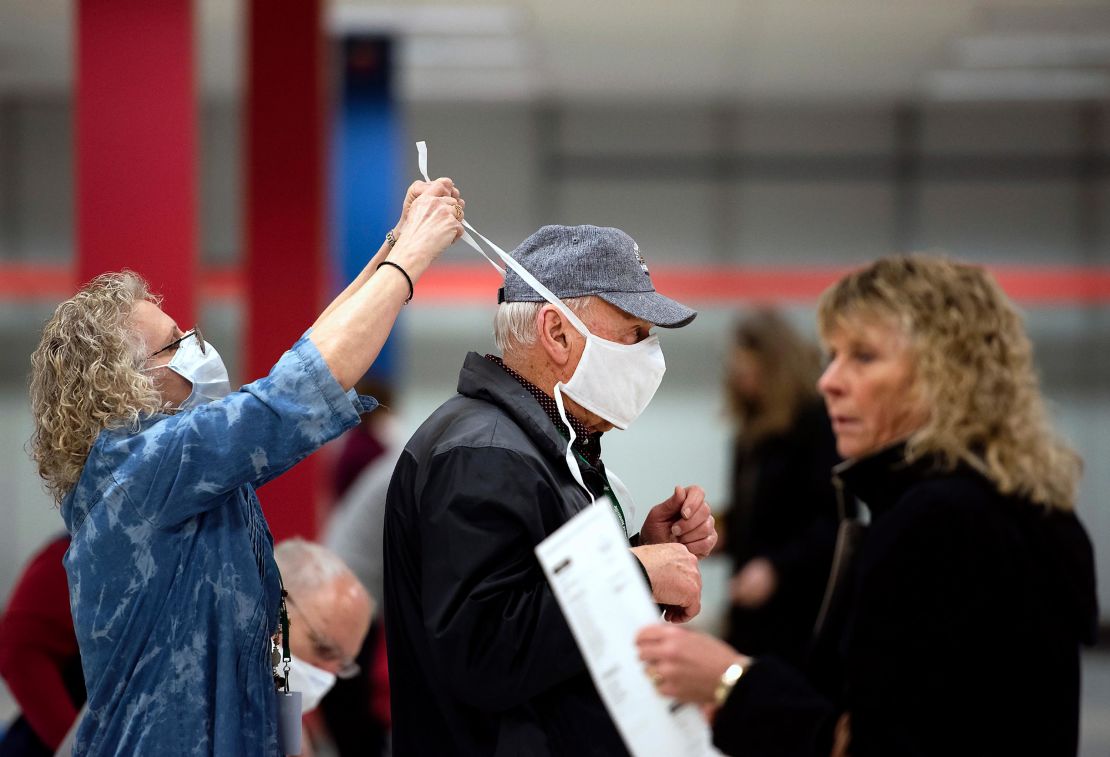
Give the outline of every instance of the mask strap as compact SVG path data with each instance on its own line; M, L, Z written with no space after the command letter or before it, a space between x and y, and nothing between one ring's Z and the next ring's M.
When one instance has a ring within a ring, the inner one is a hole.
M418 154L418 165L420 172L424 179L430 183L428 168L428 158L426 142L421 141L416 143ZM505 270L494 261L474 240L465 230L461 237L463 241L481 254L494 268L500 275L504 276ZM464 220L463 223L464 227L473 230L469 223Z
M569 434L569 439L566 449L565 456L568 467L573 477L590 498L591 505L595 503L595 499L592 493L585 483L581 471L572 451L572 446L577 436L567 417L561 393L562 382L557 382L554 388L554 397L559 414Z
M463 226L484 242L523 280L550 303L584 335L591 334L585 325L568 307L509 254L479 232L468 222L464 219ZM419 169L424 179L430 182L428 170L428 156L426 142L422 141L417 143ZM464 231L462 240L482 255L503 276L506 271L496 263L468 233Z

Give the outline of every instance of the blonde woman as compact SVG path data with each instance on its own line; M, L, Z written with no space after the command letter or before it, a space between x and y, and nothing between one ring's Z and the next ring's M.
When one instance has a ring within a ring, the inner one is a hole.
M47 486L57 499L72 542L65 557L71 607L88 693L88 711L77 731L74 755L278 755L270 638L279 625L280 589L270 533L254 490L348 428L378 403L349 391L376 357L416 279L461 232L462 202L450 179L411 186L396 233L266 377L231 392L220 355L195 328L185 332L161 308L143 280L131 272L100 275L55 310L32 357L33 454Z
M663 694L719 706L714 723L714 741L725 753L751 755L1067 755L1076 753L1079 709L1079 644L1093 642L1097 618L1091 545L1073 510L1080 471L1079 457L1050 430L1021 319L994 281L980 268L930 256L886 258L841 280L822 296L817 317L830 362L819 381L844 463L835 471L844 517L833 572L818 622L818 655L805 675L773 657L749 657L721 642L676 628L650 627L639 636L640 655Z

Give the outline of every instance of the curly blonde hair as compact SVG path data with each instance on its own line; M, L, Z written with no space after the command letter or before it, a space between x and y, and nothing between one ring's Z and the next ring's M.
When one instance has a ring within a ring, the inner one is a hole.
M822 295L818 307L818 324L823 340L837 330L876 318L892 320L906 332L915 363L915 388L929 408L928 421L908 439L907 456L910 460L931 456L942 469L949 470L963 462L985 475L1004 494L1018 494L1043 505L1066 510L1074 507L1082 460L1051 428L1033 364L1032 347L1019 314L991 276L982 268L936 256L910 255L882 259L840 280Z
M71 298L60 304L44 327L40 342L32 355L30 390L34 428L30 446L38 471L55 500L59 501L75 486L94 441L102 429L136 425L142 416L159 411L163 401L149 374L140 371L146 359L146 345L128 324L132 308L139 301L159 302L139 274L127 270L97 276Z

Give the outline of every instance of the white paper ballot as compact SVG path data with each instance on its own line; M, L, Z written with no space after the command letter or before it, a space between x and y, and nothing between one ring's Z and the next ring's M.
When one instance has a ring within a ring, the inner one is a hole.
M683 705L659 695L645 673L634 642L638 630L661 619L641 571L616 518L608 497L603 497L569 521L534 549L581 651L601 697L631 753L636 757L696 757L719 754L711 745L710 729L696 706Z

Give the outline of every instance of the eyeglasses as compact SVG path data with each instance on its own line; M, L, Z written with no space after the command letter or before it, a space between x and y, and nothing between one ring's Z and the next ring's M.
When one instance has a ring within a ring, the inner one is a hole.
M206 345L199 327L194 326L193 329L148 356L148 360L164 352L177 348L181 342L190 337L195 337L202 355L206 353Z
M308 631L308 636L317 657L329 663L340 662L340 667L334 674L341 679L349 679L358 675L361 670L360 665L351 658L346 658L337 644L316 631L301 608L294 601L291 595L286 594L286 600L290 607L296 610L303 620Z

